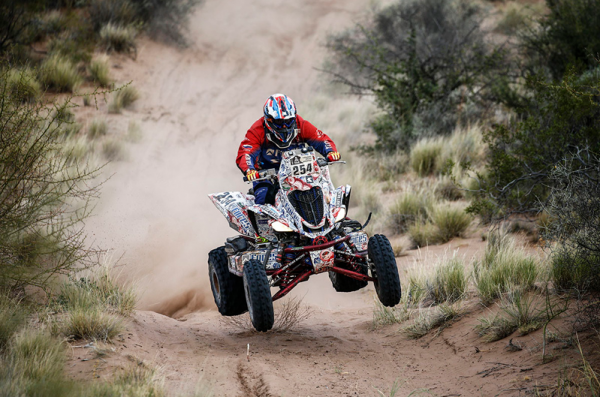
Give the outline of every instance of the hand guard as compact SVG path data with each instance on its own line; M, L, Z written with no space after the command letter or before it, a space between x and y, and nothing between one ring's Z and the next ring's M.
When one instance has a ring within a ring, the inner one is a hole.
M331 152L327 154L327 159L332 162L340 160L341 156L339 152Z
M259 174L256 170L250 169L246 172L246 174L247 180L251 182L259 178Z

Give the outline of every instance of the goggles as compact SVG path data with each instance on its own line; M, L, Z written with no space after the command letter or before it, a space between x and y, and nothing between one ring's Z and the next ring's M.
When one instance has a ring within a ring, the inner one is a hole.
M270 122L277 128L290 128L295 124L296 120L295 118L291 118L287 119L271 119Z

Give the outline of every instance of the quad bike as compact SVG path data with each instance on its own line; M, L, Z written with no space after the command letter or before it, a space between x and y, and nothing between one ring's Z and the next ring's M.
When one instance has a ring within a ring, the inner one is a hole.
M325 158L318 158L311 146L285 151L278 172L273 169L259 171L259 180L269 180L279 187L274 204L256 205L252 193L230 192L210 194L209 198L228 220L230 226L241 235L227 239L225 245L209 252L209 275L214 299L220 313L225 316L235 316L248 311L253 325L257 331L265 332L272 328L274 321L273 302L289 293L298 283L308 280L311 275L327 272L336 292L352 292L365 287L369 281L373 281L377 295L382 304L389 307L398 305L401 295L401 287L393 250L386 236L377 234L369 238L362 224L346 217L352 188L348 185L334 188L329 175L329 165L343 162L330 163ZM272 297L271 288L279 289Z

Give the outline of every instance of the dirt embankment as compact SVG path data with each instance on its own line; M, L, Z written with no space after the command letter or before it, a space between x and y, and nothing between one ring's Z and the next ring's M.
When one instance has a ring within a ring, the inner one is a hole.
M121 59L121 68L113 70L120 81L133 81L143 95L130 117L141 121L144 141L130 148L129 160L110 166L115 173L103 188L103 196L88 226L98 244L116 249L114 255L126 264L124 276L136 281L141 294L140 309L113 354L103 360L81 361L87 353L78 350L71 360L70 371L77 377L108 376L128 359L141 359L161 365L171 391L190 390L200 382L211 383L215 396L250 395L310 396L387 395L395 382L403 396L422 387L439 396L516 395L536 384L554 383L558 367L539 366L539 335L518 338L524 350L506 354L503 341L488 345L481 344L472 328L480 309L437 336L427 336L415 343L398 334L396 325L371 332L373 288L349 294L336 294L324 274L298 287L292 294L303 297L314 313L293 332L259 334L235 329L221 322L210 293L206 265L207 252L233 233L205 195L212 192L247 189L233 161L240 141L247 128L260 116L262 103L271 93L284 92L295 100L300 110L321 89L316 69L327 56L321 45L327 33L346 28L370 2L355 0L307 0L300 2L273 0L209 0L191 17L192 46L184 51L141 40L137 61ZM424 266L436 256L455 249L469 257L483 247L477 238L427 252L415 252L399 261L400 270L415 264ZM250 360L245 356L248 343L250 347ZM155 312L180 318L175 320Z

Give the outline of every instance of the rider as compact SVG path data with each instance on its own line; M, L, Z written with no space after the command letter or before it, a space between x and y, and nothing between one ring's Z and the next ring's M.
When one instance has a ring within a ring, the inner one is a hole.
M294 102L284 94L274 94L269 97L264 106L264 115L253 124L247 132L245 138L240 145L236 161L239 168L246 176L249 181L254 181L259 177L258 170L273 168L278 169L281 161L282 151L301 147L302 143L306 142L330 161L338 161L341 157L334 143L328 136L297 114ZM277 187L267 180L253 183L256 204L263 204L267 203L274 204Z

